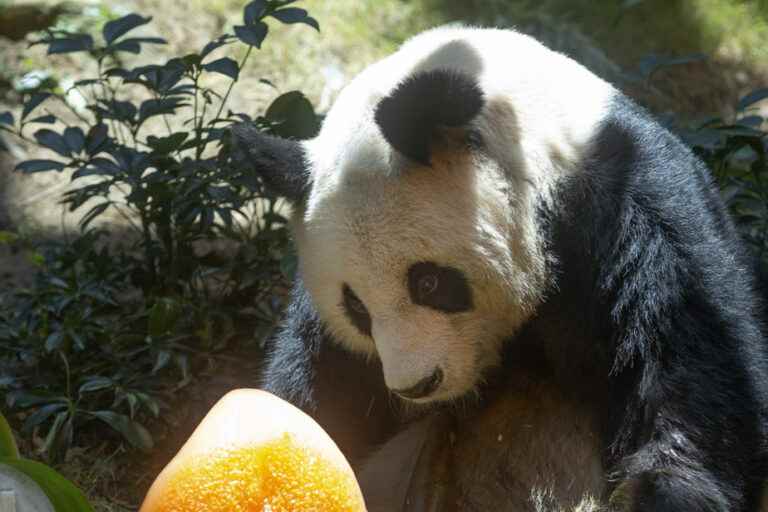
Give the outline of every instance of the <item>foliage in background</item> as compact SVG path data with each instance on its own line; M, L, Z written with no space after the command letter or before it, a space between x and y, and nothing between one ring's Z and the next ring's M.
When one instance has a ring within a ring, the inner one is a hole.
M286 24L301 23L320 29L304 9L288 6L296 0L254 0L245 6L243 23L195 52L157 64L126 67L125 54L140 54L145 45L165 43L159 37L131 37L129 33L152 19L134 13L106 23L97 42L90 34L53 30L35 44L46 44L48 54L80 53L95 63L96 75L81 79L72 86L87 100L87 111L81 111L67 103L67 92L41 86L27 95L20 113L0 112L0 130L53 151L55 158L22 161L15 169L23 173L70 171L74 184L61 198L71 211L84 208L80 234L72 240L31 247L39 269L32 286L0 301L0 388L5 390L7 404L23 418L22 432L40 439L39 451L54 460L75 442L78 433L99 421L108 425L135 447L149 450L154 442L142 422L148 417L161 415L163 393L188 383L196 363L215 354L236 338L249 338L273 322L280 305L273 292L293 270L294 258L286 249L287 229L276 197L266 194L259 180L231 163L228 126L242 121L253 122L262 129L285 137L310 138L320 126L311 104L297 90L279 96L260 117L227 110L227 100L254 48L260 48L268 33L267 16ZM96 226L106 214L121 214L133 231L118 246ZM59 101L71 111L68 120L40 111L47 102ZM224 92L207 87L205 78L214 73L230 79ZM235 43L248 45L240 62L220 54ZM233 255L212 249L213 241L228 241ZM23 243L6 233L6 243Z
M765 127L765 119L755 108L757 103L768 98L768 87L754 91L742 98L735 107L736 114L732 120L718 117L709 118L699 123L692 128L681 132L682 137L707 164L712 171L740 232L754 254L757 266L763 278L768 277L768 131Z
M32 480L45 494L56 512L93 512L93 509L82 492L70 482L50 467L38 462L21 458L9 425L4 416L0 413L0 466L6 466L21 473Z

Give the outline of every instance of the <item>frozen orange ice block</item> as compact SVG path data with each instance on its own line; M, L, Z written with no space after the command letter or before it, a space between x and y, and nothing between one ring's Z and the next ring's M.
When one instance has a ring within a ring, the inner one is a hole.
M314 420L295 407L268 393L256 390L238 390L229 393L214 406L179 452L159 475L148 492L139 512L365 512L363 498L350 466L335 444Z

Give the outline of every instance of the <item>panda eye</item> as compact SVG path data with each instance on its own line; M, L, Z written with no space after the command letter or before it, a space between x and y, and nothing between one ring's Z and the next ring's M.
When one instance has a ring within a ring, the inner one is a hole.
M419 278L417 286L418 288L418 294L422 301L429 295L437 290L439 284L439 280L436 274L428 274Z
M349 301L349 305L351 310L359 314L368 314L367 309L363 303L356 297L351 297Z
M366 307L349 286L345 283L342 287L342 304L347 316L355 327L363 334L371 337L372 323L370 315Z
M484 139L482 135L479 131L471 129L467 131L465 138L467 146L471 149L481 149L485 147Z
M456 313L470 310L473 306L472 293L465 275L457 268L440 266L432 262L421 262L413 264L409 269L407 277L409 294L413 303L422 306L431 308L444 313Z

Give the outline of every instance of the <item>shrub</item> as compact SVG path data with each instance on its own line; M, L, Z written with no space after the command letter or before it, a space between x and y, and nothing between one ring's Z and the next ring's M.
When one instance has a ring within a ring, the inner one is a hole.
M226 106L231 93L254 48L260 48L268 33L267 16L284 23L302 23L318 29L317 23L304 9L288 6L296 0L254 0L245 6L243 23L198 51L160 64L124 67L125 54L139 54L146 45L165 43L158 37L130 37L130 32L152 19L134 13L104 24L99 42L90 34L52 30L34 44L46 44L48 54L80 53L95 64L96 75L79 80L73 85L88 101L87 114L68 106L65 91L38 89L27 94L20 112L0 113L0 130L53 151L58 157L19 162L15 170L24 173L71 171L76 186L61 197L71 211L85 208L80 233L73 241L32 246L39 268L33 285L0 302L0 380L10 407L23 413L23 432L43 432L42 452L53 459L63 453L84 425L100 419L136 447L150 449L153 440L141 422L149 416L159 416L162 405L159 395L172 376L175 387L188 383L195 360L213 355L236 336L249 337L273 321L280 304L272 299L274 287L292 272L295 259L286 249L287 229L276 197L267 194L259 181L230 162L228 126L241 121L253 122L262 129L288 137L311 137L320 126L310 102L297 90L279 96L260 117L231 112ZM128 244L115 247L94 224L110 211L124 216L133 234ZM42 104L57 100L70 109L74 123L39 111ZM224 92L205 87L203 77L214 72L231 80ZM213 56L237 42L248 47L241 61ZM205 248L204 241L225 239L235 247L232 257ZM155 132L159 124L166 133Z
M686 130L681 133L684 139L711 169L740 232L755 256L758 269L763 276L768 276L768 141L764 118L755 111L755 104L768 98L768 89L758 89L743 97L736 105L736 115L731 119L716 117L709 118Z

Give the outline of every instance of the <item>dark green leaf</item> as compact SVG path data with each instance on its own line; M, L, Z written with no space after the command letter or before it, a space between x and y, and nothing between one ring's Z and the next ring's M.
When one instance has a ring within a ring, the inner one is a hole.
M94 85L99 83L103 80L99 79L83 79L75 82L74 82L73 86L76 87L92 85Z
M25 432L30 432L37 426L43 423L55 414L67 408L67 405L63 403L50 403L39 408L25 419L22 429Z
M98 174L109 175L115 176L119 174L121 170L119 166L109 159L97 157L91 160L90 164L97 170L98 170Z
M194 69L200 65L202 60L201 56L195 53L191 53L184 56L182 60L186 65L190 69Z
M268 108L264 117L275 124L271 131L280 136L301 139L308 139L317 134L320 125L319 120L309 100L300 91L292 91L279 96Z
M60 436L66 433L63 428L67 422L69 415L69 411L66 411L57 413L54 420L46 435L42 450L43 452L50 453L55 450L55 447L61 445Z
M86 140L82 129L78 127L68 127L64 130L63 137L69 149L71 154L76 154L81 152L85 145Z
M751 92L739 100L737 107L737 111L743 111L748 107L758 102L768 98L768 88L761 88Z
M0 459L0 464L5 464L21 472L33 480L44 492L53 506L55 512L94 512L84 495L80 490L53 469L41 463L31 460L6 457Z
M160 137L148 136L147 143L155 152L167 154L177 150L182 145L189 135L189 132L178 132L165 137Z
M49 353L54 351L60 348L63 342L64 338L63 332L59 331L53 331L46 339L44 345L45 350Z
M746 116L741 118L737 120L736 124L742 126L746 126L752 128L758 129L763 124L765 120L762 116L756 115Z
M274 11L270 15L277 19L283 23L296 23L301 21L308 16L308 12L305 9L293 7L281 9Z
M146 394L141 392L137 392L136 395L139 399L150 411L155 418L159 417L160 409L158 402Z
M90 223L94 220L101 214L112 204L109 200L96 205L87 212L80 221L80 225L81 229L85 230Z
M244 23L247 25L252 25L261 19L266 11L267 4L266 0L253 0L246 5L244 9Z
M224 57L214 61L203 65L202 67L207 71L220 73L236 81L239 75L239 70L238 63L234 60L228 57Z
M90 155L98 154L104 146L104 144L107 140L108 133L108 129L106 125L102 123L91 127L86 137L86 152Z
M78 393L82 395L84 393L97 391L105 389L111 387L113 384L113 380L107 377L100 376L89 378L89 379L79 387Z
M126 416L109 411L95 411L90 414L106 423L118 432L130 443L139 449L147 451L152 449L153 445L153 441L151 436L147 430L140 424L132 420Z
M234 28L236 36L244 43L259 48L266 37L268 32L268 26L263 22L260 21L253 25L235 26Z
M38 160L29 160L22 162L16 166L15 170L20 172L31 173L54 170L59 171L63 170L65 166L63 163L51 160L40 159Z
M4 416L0 413L0 457L4 458L15 459L19 458L19 452L10 426Z
M141 51L141 47L139 43L129 40L125 40L127 41L122 41L110 46L109 49L117 52L121 51L126 53L139 54Z
M24 104L21 119L23 120L38 106L44 101L51 97L53 95L49 93L33 93L30 97Z
M147 119L158 115L174 113L176 109L184 104L183 100L176 98L166 98L164 99L154 99L146 100L140 105L139 112L139 116L138 125L142 124Z
M200 57L204 58L213 51L218 48L224 45L228 44L232 42L233 36L227 34L219 37L215 40L207 43L200 53Z
M109 22L104 25L102 32L104 40L108 45L126 33L142 25L149 23L152 18L150 17L145 17L132 13L115 20Z
M147 37L145 38L129 38L121 41L109 46L109 49L115 51L121 51L136 54L140 53L141 49L141 44L167 44L167 41L161 38L153 37Z
M154 374L166 367L170 361L171 355L170 351L166 350L159 350L156 357L155 363L152 369L152 373Z
M50 41L47 52L49 55L54 54L59 54L83 51L90 51L93 47L93 39L90 35L84 34L78 34L71 37L54 39Z
M180 306L176 300L168 298L159 298L152 307L149 313L148 333L153 337L158 338L167 333L172 331L175 327L181 311Z
M14 122L14 117L12 113L8 111L1 113L0 116L0 124L4 124L9 126L13 126Z
M285 8L273 12L271 15L283 23L289 24L296 23L304 23L314 28L318 31L320 30L318 22L313 18L309 16L306 10L299 8Z
M63 136L58 133L48 129L42 129L35 132L34 136L38 143L43 146L54 151L62 156L70 156L70 150Z
M12 391L6 394L6 403L11 407L17 407L23 409L37 405L56 401L57 402L63 402L62 397L54 397L36 394L23 391Z

